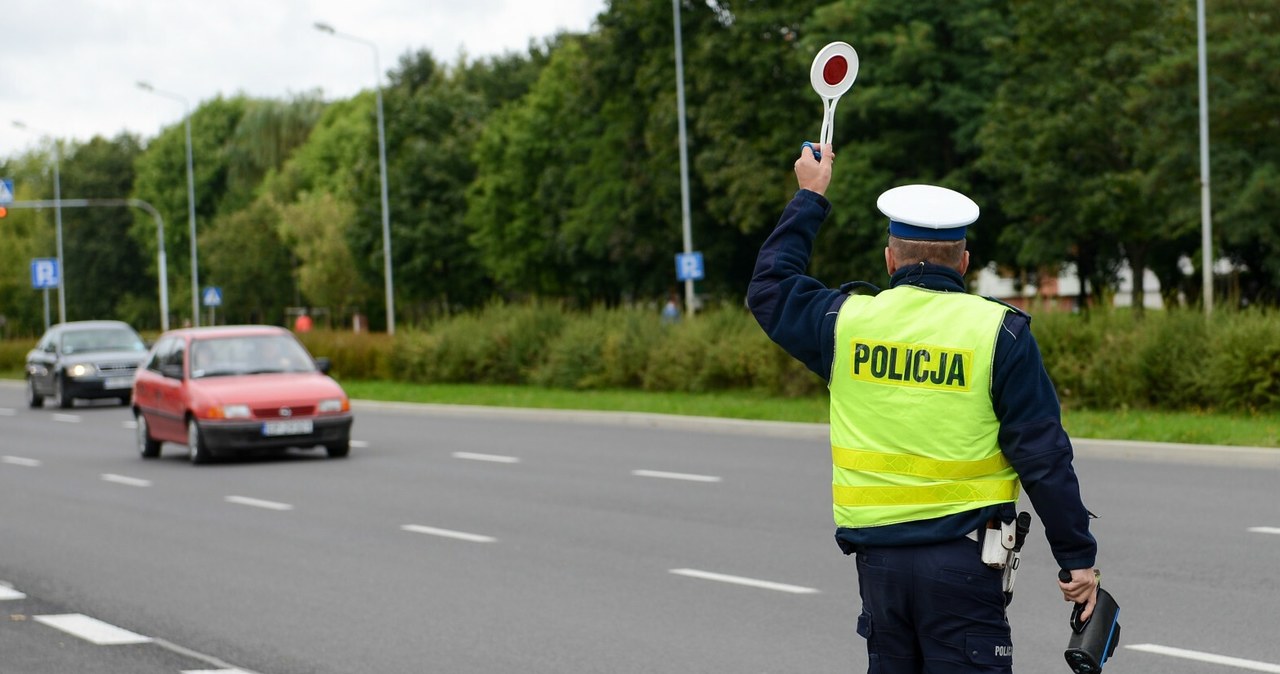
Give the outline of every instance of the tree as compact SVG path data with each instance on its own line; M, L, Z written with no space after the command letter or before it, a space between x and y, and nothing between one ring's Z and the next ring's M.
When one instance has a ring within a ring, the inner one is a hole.
M1020 0L1013 3L1017 37L997 53L1009 71L979 137L985 153L980 166L1002 180L1001 206L1016 221L1004 241L1017 247L1017 262L1034 266L1051 264L1068 257L1075 259L1082 279L1092 280L1095 294L1112 284L1119 259L1126 258L1134 276L1134 310L1141 312L1148 252L1160 242L1173 241L1185 235L1187 224L1173 217L1178 198L1169 185L1148 179L1154 169L1146 107L1136 103L1150 97L1149 65L1181 48L1170 32L1180 10L1157 0L1094 0L1069 6Z
M256 323L279 324L285 322L284 307L299 303L293 277L293 257L279 236L281 214L268 199L259 199L248 207L217 218L200 235L199 241L202 254L202 285L221 287L223 302L220 310L226 323Z

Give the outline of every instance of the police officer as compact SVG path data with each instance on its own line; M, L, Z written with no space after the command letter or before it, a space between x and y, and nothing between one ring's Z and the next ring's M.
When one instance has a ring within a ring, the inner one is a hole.
M1014 520L1020 485L1042 521L1055 560L1072 578L1059 586L1066 600L1086 604L1086 618L1096 599L1095 544L1072 464L1072 446L1060 422L1060 406L1024 313L1005 304L966 293L962 279L970 261L964 238L967 226L978 220L978 205L960 193L930 185L902 186L882 194L877 205L890 221L884 257L891 283L886 291L858 281L834 290L804 274L820 227L832 207L823 195L830 181L835 152L823 144L819 162L807 146L794 164L799 189L759 253L747 298L752 312L769 337L829 383L834 513L840 550L855 556L863 607L856 631L867 640L871 672L886 674L1011 673L1013 650L1000 571L982 563L981 546L988 527Z

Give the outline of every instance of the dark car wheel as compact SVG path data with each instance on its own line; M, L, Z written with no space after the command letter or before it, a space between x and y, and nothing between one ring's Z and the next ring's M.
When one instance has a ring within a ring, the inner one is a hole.
M156 458L160 456L162 443L150 437L148 425L144 416L139 412L135 414L137 447L142 458Z
M329 458L344 458L348 456L350 451L350 441L348 437L344 437L343 439L337 442L326 445L327 454Z
M189 451L189 458L192 464L204 464L210 462L213 458L209 448L205 445L203 436L195 419L189 419L187 426L187 439Z
M69 409L73 407L73 399L67 395L66 390L65 379L62 377L58 377L56 387L59 407L63 409Z
M44 397L38 393L34 379L28 377L26 381L26 400L29 407L34 409L43 407Z

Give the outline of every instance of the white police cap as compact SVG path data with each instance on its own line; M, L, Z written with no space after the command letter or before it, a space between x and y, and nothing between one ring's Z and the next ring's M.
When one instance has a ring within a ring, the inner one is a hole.
M900 238L934 240L960 240L965 237L966 227L978 219L980 211L978 205L970 198L956 191L933 185L915 184L896 187L883 193L877 200L877 208L890 218L889 234Z

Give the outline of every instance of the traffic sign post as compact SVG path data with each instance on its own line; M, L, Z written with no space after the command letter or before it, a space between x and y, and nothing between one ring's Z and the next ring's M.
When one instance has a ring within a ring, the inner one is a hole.
M31 263L31 276L32 288L43 291L44 324L46 332L50 326L49 288L60 288L60 270L57 258L34 258Z
M0 206L6 206L13 203L14 199L14 185L12 179L8 178L0 178Z
M201 297L202 304L209 309L209 324L214 326L215 308L222 305L222 292L220 287L209 286L204 288Z
M690 253L681 253L675 255L676 274L677 280L682 282L702 280L705 276L705 270L703 260L702 252L692 252Z

